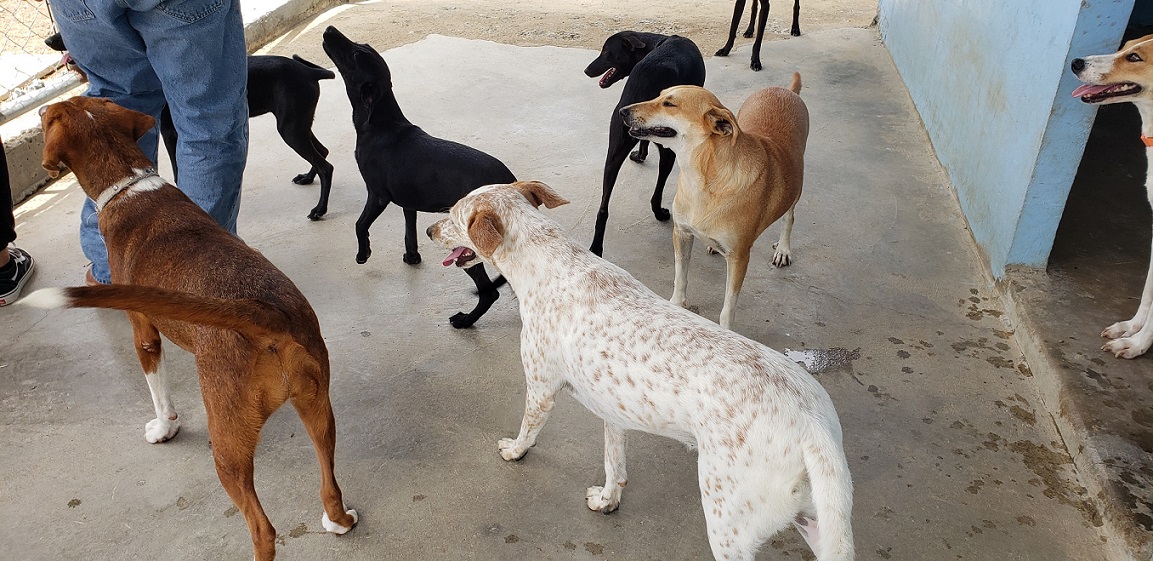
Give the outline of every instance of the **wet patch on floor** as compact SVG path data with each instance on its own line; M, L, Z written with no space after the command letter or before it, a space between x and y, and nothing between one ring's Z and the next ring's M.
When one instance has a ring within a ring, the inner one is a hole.
M825 349L807 349L793 350L787 348L783 349L783 354L806 369L811 374L816 374L848 367L851 371L852 362L861 358L861 347L851 350L840 347Z

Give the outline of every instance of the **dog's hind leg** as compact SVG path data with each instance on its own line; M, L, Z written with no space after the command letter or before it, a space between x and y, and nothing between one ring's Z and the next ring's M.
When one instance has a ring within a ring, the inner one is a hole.
M760 50L767 21L767 17L769 12L769 0L758 0L761 5L761 12L759 15L757 23L757 32L752 49L752 54L750 68L755 71L759 71L763 68L760 58Z
M324 148L315 138L310 129L311 124L307 121L298 118L287 119L283 122L278 121L278 132L287 145L300 156L311 164L312 168L308 174L299 175L293 179L293 183L302 184L296 180L301 179L312 173L319 175L321 183L319 200L317 204L308 215L309 220L318 220L326 214L330 192L333 167L326 159L327 149L322 153L317 147Z
M727 266L727 280L725 296L719 322L722 327L730 330L735 314L736 303L746 275L750 257L750 248L734 248L725 254Z
M416 229L417 213L415 210L404 208L403 212L405 220L405 247L406 251L403 257L403 261L407 264L413 265L421 263L421 256L418 250L417 227Z
M758 11L758 2L755 0L749 4L751 4L750 18L749 27L743 32L743 37L748 38L752 38L754 34L755 23Z
M793 13L793 20L790 33L793 37L801 35L799 24L799 17L800 11L799 0L795 0L794 4Z
M745 0L736 0L735 3L733 16L726 44L720 49L716 51L715 56L728 56L735 42L735 37L740 21L745 3ZM753 0L754 4L758 0ZM756 9L754 5L754 10Z
M603 243L608 216L608 207L619 171L630 151L636 144L638 140L628 135L626 127L619 121L619 117L614 113L610 126L610 141L604 170L601 201L596 220L593 242L590 246L590 251L599 256L603 256Z
M449 321L452 327L459 329L470 327L484 314L499 297L498 284L490 280L482 262L464 270L475 283L479 300L475 308L466 314L462 312L451 316Z
M356 258L357 264L363 264L367 261L371 254L369 235L369 229L372 224L380 215L388 205L390 201L384 200L373 193L370 186L366 204L361 214L356 223L355 228L358 244L358 252Z
M128 312L128 316L133 328L135 348L152 396L156 417L147 423L145 429L145 438L150 443L159 443L169 440L177 434L180 428L180 422L169 393L169 388L163 356L161 337L155 326L143 314Z
M604 486L597 486L589 487L586 492L586 503L589 509L607 514L614 512L619 507L622 491L627 482L627 475L625 458L626 444L626 433L621 427L617 426L606 420L605 427L604 459L606 478Z
M518 438L502 438L498 443L500 454L505 461L512 461L521 459L535 443L538 434L545 424L551 410L555 403L555 396L562 386L558 377L543 376L539 373L530 371L529 361L523 361L525 368L526 386L525 409ZM522 347L522 357L536 353L542 356L546 350Z
M358 521L357 511L346 508L341 491L334 476L334 455L336 440L336 427L328 392L328 376L322 376L319 368L311 356L300 356L302 367L305 371L295 377L307 382L312 380L315 384L303 384L296 395L292 396L291 401L307 430L313 443L321 472L321 498L324 509L321 524L326 531L337 534L343 534L349 531ZM300 355L306 354L300 349Z
M805 498L804 493L780 480L779 475L769 470L772 466L767 465L757 457L765 452L746 447L732 448L706 447L703 441L698 456L698 480L709 540L713 556L716 560L753 561L761 544L770 537L793 522Z
M772 263L775 267L782 267L790 265L791 261L790 245L791 233L794 223L794 214L796 203L782 217L783 220L782 229L779 241L772 246L775 250Z
M663 198L663 193L668 179L675 163L676 156L674 151L659 144L657 146L659 155L658 176L653 195L650 201L652 211L655 218L659 221L667 221L671 216L670 211L662 206Z
M274 559L276 533L260 503L254 487L254 468L253 459L261 428L271 413L282 404L286 397L283 393L278 396L276 390L283 392L283 385L277 388L244 386L257 377L230 371L236 367L223 364L225 357L211 357L202 361L202 355L197 357L198 369L203 377L205 372L217 372L214 379L202 379L202 389L213 456L220 482L243 516L251 534L255 561L270 561ZM272 377L278 384L282 383L278 373Z

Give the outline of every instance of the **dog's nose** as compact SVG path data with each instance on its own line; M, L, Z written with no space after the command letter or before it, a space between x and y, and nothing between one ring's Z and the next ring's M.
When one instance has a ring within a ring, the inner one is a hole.
M1085 67L1085 60L1080 58L1076 58L1071 63L1071 69L1074 73L1078 73L1082 71Z
M430 225L426 230L426 236L430 238L432 237L434 225Z

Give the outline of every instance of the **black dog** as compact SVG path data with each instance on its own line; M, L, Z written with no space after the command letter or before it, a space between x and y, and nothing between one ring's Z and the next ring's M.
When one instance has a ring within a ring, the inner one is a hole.
M279 56L251 55L248 59L248 74L247 95L250 118L272 112L276 119L278 132L287 145L313 166L307 173L297 175L292 181L297 184L311 184L319 174L321 182L320 200L307 216L316 221L326 214L330 192L333 167L326 159L329 150L320 143L312 133L311 128L320 94L319 80L335 78L335 74L298 56L291 58ZM178 167L176 152L178 135L167 106L161 112L160 131L173 168L174 179L178 181ZM68 50L58 32L45 39L45 45L60 52Z
M601 201L590 251L600 256L603 252L603 242L608 216L608 206L619 171L630 151L639 141L631 136L620 114L621 107L657 98L663 89L678 85L692 85L703 86L705 78L705 65L700 50L691 40L682 37L630 31L623 31L610 36L605 42L600 54L584 71L590 77L602 76L598 84L605 89L622 78L630 76L619 101L610 118L608 151L604 171ZM671 213L661 205L665 184L675 162L675 152L658 144L659 158L657 183L651 201L651 208L657 220L666 221ZM647 145L643 143L633 157L634 161L643 161L647 154Z
M753 23L757 23L757 35L753 45L750 68L755 71L760 71L762 67L759 55L769 9L769 0L752 0L750 23L743 36L748 38L753 36ZM715 53L716 56L728 56L734 44L736 32L740 22L742 12L745 4L745 0L735 0L734 13L726 45ZM799 26L799 0L794 0L793 19L790 33L793 37L801 34ZM758 2L761 7L760 17L758 21Z
M368 45L353 42L330 25L323 34L323 48L335 64L344 81L353 110L352 120L357 134L355 157L368 191L367 203L355 226L359 246L356 262L364 264L370 256L369 227L391 202L403 209L406 225L404 262L412 265L422 261L417 246L416 212L446 212L464 195L483 185L512 183L516 178L503 163L488 154L464 145L430 136L404 116L393 93L390 69L380 54ZM458 313L449 319L454 328L470 327L499 297L498 287L505 282L502 276L490 282L482 262L465 269L476 285L479 297L478 305L469 313Z

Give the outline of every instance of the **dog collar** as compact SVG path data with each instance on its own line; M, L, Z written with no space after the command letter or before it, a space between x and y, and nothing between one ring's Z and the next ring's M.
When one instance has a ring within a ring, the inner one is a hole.
M95 201L96 212L100 212L118 194L145 179L159 175L154 168L146 168L129 177L122 180L114 185L107 188L99 195Z

